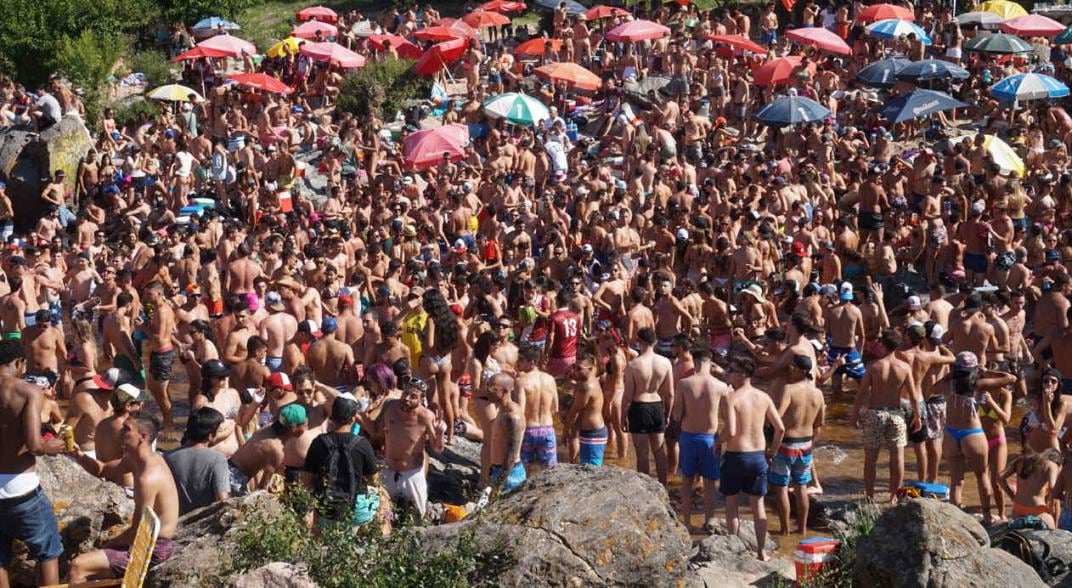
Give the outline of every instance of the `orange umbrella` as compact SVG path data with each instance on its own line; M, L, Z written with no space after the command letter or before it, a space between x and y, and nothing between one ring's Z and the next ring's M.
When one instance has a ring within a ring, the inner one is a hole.
M911 9L900 6L889 4L874 4L862 10L858 18L862 22L867 23L891 19L896 19L914 21L914 13Z
M227 76L232 80L241 85L277 94L288 94L294 90L282 81L278 79L263 73L245 73Z
M461 57L469 46L469 39L450 39L450 40L438 43L425 52L416 63L415 68L416 73L423 75L433 75Z
M798 69L802 62L802 57L793 55L769 60L754 71L753 77L755 85L775 85L785 83L789 80L794 71ZM808 64L809 71L814 69L814 64Z
M420 29L413 33L414 37L425 40L442 41L465 38L477 38L477 31L464 22L456 21L449 24L440 24L427 27Z
M511 18L497 12L476 9L461 19L464 23L476 29L491 27L496 27L510 24Z
M557 52L561 49L563 42L561 39L553 38L545 38L541 37L528 40L515 47L514 53L517 55L525 55L538 57L543 55L546 44L551 44L552 50Z
M215 49L200 47L196 47L180 54L173 59L174 62L204 58L221 58L226 57L231 54L226 51Z
M602 85L602 80L595 74L575 63L569 62L559 62L544 65L534 70L536 75L550 80L554 82L564 82L579 89L593 91L598 90Z
M386 50L385 42L389 42L391 46L400 57L410 59L418 59L422 54L422 50L416 45L403 37L390 34L381 34L377 35L372 35L368 37L371 45L378 50L382 51Z
M804 45L809 45L819 49L843 55L852 55L852 50L843 39L830 30L818 27L810 27L787 31L786 37L794 41Z
M589 9L585 14L587 20L598 20L620 16L629 16L629 12L621 8L603 5L599 5Z
M767 49L747 38L741 35L706 35L706 38L717 44L721 44L759 54L767 54Z
M526 3L512 0L491 0L478 6L479 9L507 14L508 13L524 11L527 8Z

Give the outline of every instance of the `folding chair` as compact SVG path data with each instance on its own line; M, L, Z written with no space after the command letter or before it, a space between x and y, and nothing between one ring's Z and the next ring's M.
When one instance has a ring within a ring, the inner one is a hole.
M160 521L150 507L144 507L143 515L130 550L130 560L123 578L83 582L75 584L64 584L41 587L44 588L93 588L107 586L118 586L124 588L142 588L148 571L153 551L160 529Z

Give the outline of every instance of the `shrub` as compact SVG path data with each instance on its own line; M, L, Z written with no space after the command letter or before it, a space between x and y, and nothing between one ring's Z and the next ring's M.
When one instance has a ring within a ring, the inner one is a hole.
M125 59L126 68L131 72L139 72L145 75L148 89L169 83L173 79L169 63L162 52L151 50L137 50L129 53Z
M381 62L370 62L348 75L341 84L337 104L337 109L360 116L372 113L385 119L393 119L397 111L402 110L405 100L427 98L431 88L430 78L416 75L413 62L408 60L390 59Z
M73 83L83 88L82 102L86 110L87 123L93 124L97 119L108 92L108 80L116 63L128 46L127 38L119 35L102 35L88 31L84 31L76 37L65 37L61 42L54 58L57 71Z
M114 118L117 124L121 126L125 126L130 122L136 120L143 112L151 119L157 117L161 112L159 103L139 97L136 97L129 100L108 104L113 110Z

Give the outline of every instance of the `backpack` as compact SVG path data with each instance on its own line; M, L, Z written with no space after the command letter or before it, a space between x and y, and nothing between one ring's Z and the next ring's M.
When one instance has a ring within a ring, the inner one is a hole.
M328 455L316 486L322 489L322 513L333 520L349 520L359 489L361 477L352 459L352 450L360 440L359 436L351 435L344 441L333 435L328 435L325 440L328 447Z

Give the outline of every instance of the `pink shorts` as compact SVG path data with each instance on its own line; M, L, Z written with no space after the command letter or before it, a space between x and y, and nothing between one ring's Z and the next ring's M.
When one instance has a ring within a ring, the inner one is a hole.
M549 359L547 366L547 372L556 378L563 378L569 375L571 368L576 362L576 356L569 356L571 357L553 358Z

